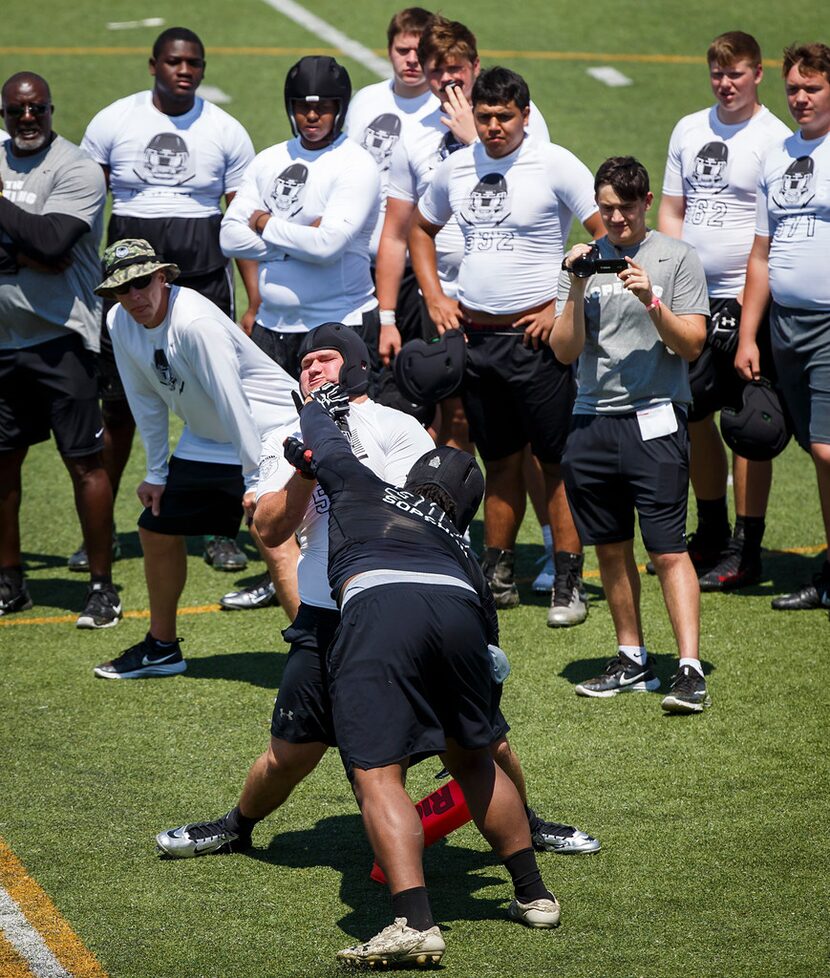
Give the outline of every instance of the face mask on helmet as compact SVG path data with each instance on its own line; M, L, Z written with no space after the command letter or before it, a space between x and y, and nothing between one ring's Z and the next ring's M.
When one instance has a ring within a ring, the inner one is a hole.
M328 99L336 100L339 105L333 128L333 137L337 138L342 130L351 95L351 84L348 72L331 57L321 56L309 56L301 59L290 69L286 78L284 90L285 107L294 136L299 136L292 105L293 100L308 101Z
M478 509L484 494L484 478L476 461L469 453L442 445L426 453L415 462L407 477L404 488L411 491L417 491L418 487L434 485L447 494L455 505L455 513L452 519L457 530L462 533L466 530Z
M366 393L369 385L370 363L370 356L367 346L359 335L351 328L339 323L324 323L308 333L300 348L299 355L300 364L307 354L322 350L336 350L343 358L343 363L338 380L339 384L352 398Z

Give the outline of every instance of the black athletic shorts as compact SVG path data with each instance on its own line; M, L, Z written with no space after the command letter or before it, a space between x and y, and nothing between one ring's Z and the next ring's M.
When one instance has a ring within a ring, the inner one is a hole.
M242 499L245 490L241 465L187 460L174 456L169 459L169 472L165 490L161 497L159 516L154 516L150 508L144 508L137 524L147 530L166 535L213 535L235 538L239 530L243 514Z
M745 382L738 374L734 365L735 349L738 343L735 338L735 348L721 349L712 343L712 321L718 313L736 320L735 331L740 321L740 309L735 300L727 298L710 299L710 317L707 321L707 336L703 351L699 357L689 365L689 378L693 401L689 411L689 422L700 421L724 407L740 409ZM757 337L762 375L774 383L776 377L771 351L768 313L767 309L760 325Z
M307 331L299 332L285 332L264 327L259 323L255 323L251 333L251 338L257 346L286 371L289 375L298 380L300 375L299 351L307 335ZM362 324L351 327L363 339L369 350L373 373L378 371L379 312L375 309L363 314Z
M686 521L689 473L687 424L683 411L675 407L678 429L675 433L646 441L642 439L635 412L619 415L574 416L562 465L569 504L580 538L585 545L619 543L633 538L635 509L639 516L640 529L645 547L651 553L678 553L686 550Z
M467 328L467 362L461 394L470 429L470 436L483 460L498 460L520 451L530 442L532 453L542 462L558 463L562 457L570 423L576 390L573 368L561 364L547 345L537 350L523 344L521 331L506 335L502 332Z
M412 763L445 750L447 737L453 738L465 749L487 748L501 734L503 720L497 706L500 692L491 676L484 614L475 595L460 588L406 583L376 586L358 594L345 605L333 645L329 648L327 665L335 733L346 773L351 777L353 767L372 769L411 758Z
M22 349L0 349L0 451L20 449L49 439L53 431L60 454L68 458L89 456L103 448L103 424L97 390L95 355L84 347L81 335L67 331L67 335Z
M291 743L323 743L335 747L331 708L325 670L325 657L340 621L340 611L301 604L296 617L290 626L282 632L283 639L290 644L289 654L275 702L271 726L271 736Z

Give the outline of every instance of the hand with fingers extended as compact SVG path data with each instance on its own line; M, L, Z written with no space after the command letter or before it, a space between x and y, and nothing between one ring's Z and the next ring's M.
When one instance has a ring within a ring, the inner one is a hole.
M307 449L302 441L290 435L284 442L284 455L287 460L304 479L312 480L316 478L317 463L313 458L311 449Z

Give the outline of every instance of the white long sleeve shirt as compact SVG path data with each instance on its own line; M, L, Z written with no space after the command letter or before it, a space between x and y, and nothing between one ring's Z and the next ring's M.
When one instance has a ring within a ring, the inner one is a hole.
M248 488L256 484L262 438L275 428L297 422L291 394L297 383L252 342L226 315L207 299L190 288L171 287L168 312L162 324L148 329L137 323L119 304L112 308L107 319L119 372L147 455L146 482L165 485L168 469L170 411L186 423L173 455L190 460L241 465Z
M369 244L379 208L379 179L375 162L367 152L342 134L333 144L319 151L305 150L297 138L271 147L258 155L247 170L237 194L224 216L219 240L225 256L258 260L261 302L257 320L266 328L286 332L305 332L329 320L358 326L364 312L377 307L369 266ZM247 225L254 210L266 210L272 215L260 236Z

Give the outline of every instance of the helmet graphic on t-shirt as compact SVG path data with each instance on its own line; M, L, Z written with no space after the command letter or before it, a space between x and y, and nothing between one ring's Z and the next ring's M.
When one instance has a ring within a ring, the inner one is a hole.
M143 171L135 173L146 183L176 186L184 183L193 178L195 172L189 150L183 138L176 133L165 132L154 135L143 151Z
M779 194L774 196L775 203L784 208L802 207L809 203L815 195L814 188L814 160L808 156L802 156L793 161L788 167L781 179L781 189Z
M698 190L713 190L722 191L727 185L725 178L725 171L728 161L728 148L725 143L718 141L713 141L706 144L700 149L695 157L692 174L688 181Z
M476 185L461 212L461 218L468 224L480 226L491 226L500 224L509 216L508 203L508 189L505 177L497 173L491 173L483 176Z
M388 169L392 152L401 132L401 119L393 113L384 113L373 119L366 128L361 144L372 156L382 170Z
M291 217L302 209L302 196L308 176L308 170L305 165L298 163L293 163L280 173L276 178L272 192L272 197L276 211L283 217Z

